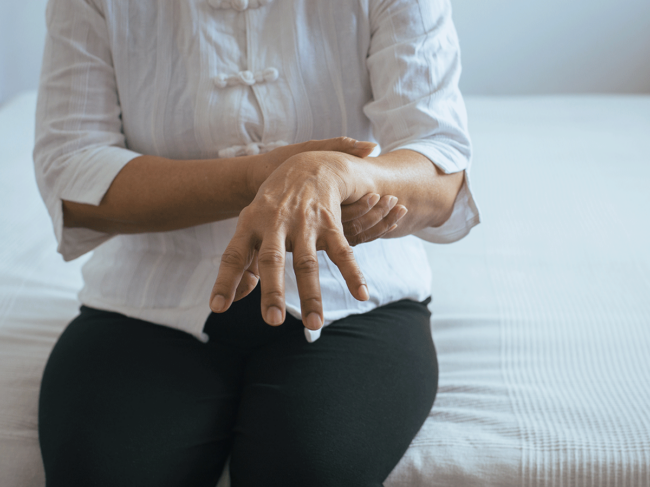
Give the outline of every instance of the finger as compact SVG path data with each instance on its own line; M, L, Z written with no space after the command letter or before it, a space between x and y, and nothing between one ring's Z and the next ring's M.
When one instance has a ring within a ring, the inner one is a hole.
M402 205L398 205L390 211L389 214L375 225L368 229L354 236L348 236L346 233L346 237L351 246L355 246L360 244L369 242L375 240L384 236L395 229L397 225L408 212L407 208Z
M284 282L285 262L286 253L284 240L285 236L278 233L274 233L264 239L258 253L258 263L262 296L261 301L261 309L263 318L266 323L273 326L278 326L284 322L285 316Z
M234 298L236 289L239 285L245 270L249 267L253 259L255 250L249 236L243 237L235 235L222 255L217 278L210 296L210 307L213 312L218 313L226 311L232 303Z
M369 193L354 203L346 205L341 205L341 221L346 222L354 220L366 214L375 206L380 202L380 195L373 193Z
M300 298L302 318L304 326L312 330L317 330L321 328L323 324L323 316L321 292L320 288L318 260L314 242L301 242L296 244L293 254L293 266L295 273Z
M339 269L346 283L351 294L359 301L365 301L369 299L369 294L367 285L362 272L357 263L352 249L345 238L342 232L337 230L329 232L327 236L325 251L332 261Z
M353 237L375 226L387 216L395 206L398 200L396 197L387 195L382 198L378 204L365 214L354 220L342 223L345 236L350 240L350 237Z
M360 158L364 158L369 156L374 150L377 146L377 144L372 142L364 141L356 141L354 149L349 154L354 155Z
M335 151L342 152L362 158L366 157L372 153L377 144L372 142L361 141L348 137L343 136L335 138L322 140L309 141L308 145L308 149L318 151Z
M258 253L255 252L252 263L243 274L235 293L234 301L238 301L251 293L257 285L259 281L258 258Z

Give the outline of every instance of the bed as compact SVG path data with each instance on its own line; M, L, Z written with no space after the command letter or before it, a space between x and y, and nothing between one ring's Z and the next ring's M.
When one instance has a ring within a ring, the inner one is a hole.
M451 245L426 245L433 274L432 328L440 362L440 390L429 417L404 457L385 482L385 487L480 486L650 486L650 152L650 96L467 98L475 151L472 182L484 221L463 240ZM54 341L78 309L76 293L81 284L79 271L84 259L65 264L57 253L51 225L35 185L31 160L35 93L23 93L0 108L0 487L44 487L37 435L37 400L41 373ZM218 487L229 485L226 471Z

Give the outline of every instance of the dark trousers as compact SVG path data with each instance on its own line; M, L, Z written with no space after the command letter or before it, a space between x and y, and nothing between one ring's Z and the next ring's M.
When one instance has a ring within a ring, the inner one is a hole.
M250 296L236 303L225 314L209 316L204 329L211 339L205 344L184 332L113 313L82 307L80 315L70 323L54 347L44 371L39 404L39 436L48 487L215 487L229 454L232 487L300 486L379 487L401 458L433 406L438 380L437 360L430 332L428 304L404 300L335 322L323 330L321 338L312 345L305 340L302 323L289 315L280 327L272 327L261 321L259 286Z

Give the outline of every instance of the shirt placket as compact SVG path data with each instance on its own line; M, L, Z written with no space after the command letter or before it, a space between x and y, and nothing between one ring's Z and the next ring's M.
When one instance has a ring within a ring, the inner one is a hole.
M252 28L251 9L263 8L273 0L207 0L214 9L232 8L245 15L246 57L246 64L247 68L238 72L221 72L216 74L213 79L214 88L218 90L239 89L251 89L260 107L262 114L263 136L260 142L251 142L247 144L236 144L218 151L219 158L227 158L248 155L255 155L268 152L276 148L288 144L283 140L272 140L266 129L266 116L264 108L264 90L259 87L276 82L281 74L276 66L260 66L256 50L255 30Z

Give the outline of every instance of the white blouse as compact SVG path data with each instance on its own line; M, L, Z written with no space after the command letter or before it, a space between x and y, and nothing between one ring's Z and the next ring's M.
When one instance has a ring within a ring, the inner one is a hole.
M95 250L83 269L84 286L79 296L83 304L187 331L204 341L203 326L210 312L208 301L222 255L234 232L236 218L177 231L114 236L87 229L63 228L62 200L98 205L117 173L132 159L142 154L178 159L204 159L262 153L281 145L345 135L361 140L377 141L385 152L406 148L423 154L446 173L465 171L466 177L449 220L442 226L419 231L417 237L442 244L463 238L480 219L469 185L470 147L464 103L458 88L460 56L449 0L186 0L180 1L50 0L47 9L48 31L38 101L34 158L38 185L51 216L61 255L68 261ZM382 239L355 247L354 253L369 285L370 301L358 302L350 295L339 271L323 252L318 252L325 324L402 299L423 300L430 295L430 272L421 242L415 235L397 239ZM286 311L300 319L300 302L290 253L286 261ZM319 335L306 333L310 342Z

